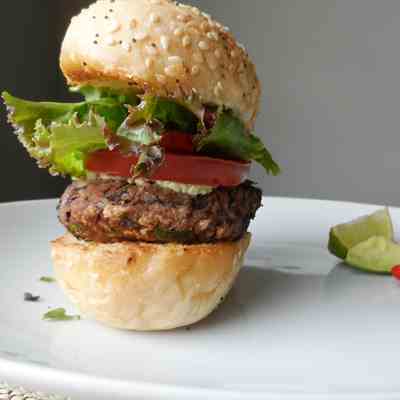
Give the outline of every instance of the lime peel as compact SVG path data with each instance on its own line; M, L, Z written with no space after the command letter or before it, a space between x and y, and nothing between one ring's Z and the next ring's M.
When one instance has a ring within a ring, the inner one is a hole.
M387 207L372 214L347 223L338 225L332 228L330 232L328 248L331 253L342 260L346 260L349 252L353 247L373 237L380 236L392 243L394 239L394 234L393 225L389 210Z
M347 264L356 268L369 272L385 274L391 274L393 267L400 264L400 245L395 243L391 240L382 236L374 236L360 243L350 249L345 260Z

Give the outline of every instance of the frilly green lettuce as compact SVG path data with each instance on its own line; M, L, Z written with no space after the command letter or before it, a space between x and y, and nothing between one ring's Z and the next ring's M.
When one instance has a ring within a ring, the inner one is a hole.
M95 151L108 148L103 132L104 126L104 122L100 117L96 117L92 114L87 122L79 123L76 119L72 119L67 123L52 123L49 127L45 127L40 119L38 120L32 137L32 142L27 146L27 150L38 162L41 167L49 168L50 173L55 174L68 175L75 178L82 178L86 176L85 162L89 154Z
M277 175L280 173L280 168L277 163L273 160L270 153L259 138L252 134L247 132L245 126L240 119L235 116L229 111L224 111L220 113L214 126L206 135L202 136L198 142L197 148L199 152L210 155L246 161L255 161L262 165L268 174Z
M112 95L104 90L84 88L82 91L86 98L85 102L73 103L33 102L17 98L6 92L1 94L9 111L9 120L14 126L19 139L26 148L31 156L36 159L40 167L49 168L50 173L55 174L69 175L74 178L84 177L86 175L85 160L90 153L100 149L108 148L104 132L105 127L112 131L116 131L128 116L128 109L126 105L135 105L138 101L136 97L129 97L122 95Z
M199 120L188 108L172 100L149 95L145 95L138 106L130 109L129 123L134 124L143 122L147 123L152 122L159 122L164 128L175 129L192 134L196 133Z

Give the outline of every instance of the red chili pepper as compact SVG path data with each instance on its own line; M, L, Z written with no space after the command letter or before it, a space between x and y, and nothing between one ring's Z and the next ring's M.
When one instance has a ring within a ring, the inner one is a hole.
M392 271L392 276L397 279L400 280L400 265L397 265L393 267L391 273Z

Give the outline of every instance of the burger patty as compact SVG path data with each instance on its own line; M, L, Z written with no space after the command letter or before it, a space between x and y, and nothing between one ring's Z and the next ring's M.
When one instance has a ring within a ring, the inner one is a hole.
M116 180L99 181L83 183L74 183L69 186L61 198L59 206L59 220L77 239L106 243L125 241L140 241L160 243L167 242L198 243L208 243L218 241L234 241L240 239L246 232L250 222L261 205L262 193L248 181L235 188L219 188L206 195L193 196L166 189L152 183L147 183L139 186Z

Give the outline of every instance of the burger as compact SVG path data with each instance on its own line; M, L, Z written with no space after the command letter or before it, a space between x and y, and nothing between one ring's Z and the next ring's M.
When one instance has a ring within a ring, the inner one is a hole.
M56 280L83 315L115 328L144 331L172 329L193 324L209 315L225 297L233 285L250 242L249 225L261 205L262 193L248 178L252 161L259 162L269 174L278 175L279 168L262 142L252 131L259 106L261 91L255 68L243 46L237 43L227 28L196 8L167 0L99 0L72 19L62 45L60 64L71 91L82 96L82 100L74 103L35 102L19 99L4 91L2 95L18 138L41 168L47 168L51 174L73 178L61 199L58 207L59 219L69 233L51 243Z

